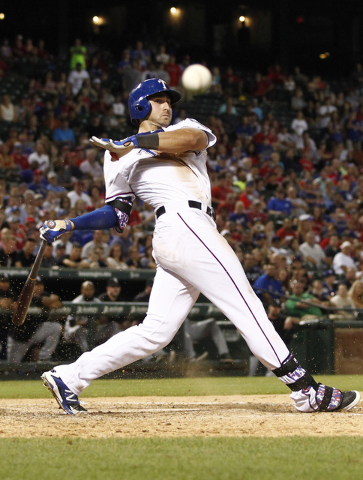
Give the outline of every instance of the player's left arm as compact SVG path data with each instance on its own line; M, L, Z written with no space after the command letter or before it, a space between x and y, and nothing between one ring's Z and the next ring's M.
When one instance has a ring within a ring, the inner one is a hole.
M200 151L206 149L208 145L208 137L206 132L202 130L194 128L184 128L168 132L163 132L157 133L159 144L157 150L160 152L179 154L188 151ZM147 138L147 135L143 136Z
M200 151L206 149L209 144L209 138L207 132L199 128L186 127L177 130L147 133L140 133L127 138L121 141L114 141L110 139L99 139L93 136L90 142L111 152L113 158L117 157L120 158L131 151L134 148L138 148L156 151L166 153L178 154L190 151Z

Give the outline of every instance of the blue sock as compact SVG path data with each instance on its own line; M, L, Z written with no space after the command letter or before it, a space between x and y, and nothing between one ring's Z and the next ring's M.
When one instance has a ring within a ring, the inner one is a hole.
M110 229L119 226L118 218L114 209L111 205L106 205L91 212L75 218L70 219L74 225L74 230L97 230Z

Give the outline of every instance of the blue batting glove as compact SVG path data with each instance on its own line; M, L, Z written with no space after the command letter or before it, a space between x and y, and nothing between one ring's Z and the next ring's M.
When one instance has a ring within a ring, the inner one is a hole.
M58 238L65 233L72 230L72 225L71 220L68 219L64 220L49 220L44 223L40 229L40 237L50 243L54 242Z

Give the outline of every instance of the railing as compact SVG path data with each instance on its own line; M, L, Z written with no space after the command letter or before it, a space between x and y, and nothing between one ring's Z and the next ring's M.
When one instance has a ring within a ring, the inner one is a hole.
M49 268L41 268L39 272L39 276L44 279L71 279L90 279L107 280L112 277L116 277L120 280L146 280L151 279L156 275L154 270L141 269L123 270L101 268L99 269L78 269L55 267ZM13 267L11 268L0 268L0 273L8 275L10 279L13 278L17 278L26 279L29 273L30 269L26 268Z

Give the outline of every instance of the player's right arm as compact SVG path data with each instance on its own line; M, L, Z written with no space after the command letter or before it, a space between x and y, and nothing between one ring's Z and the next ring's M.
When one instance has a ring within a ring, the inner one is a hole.
M62 220L52 220L46 221L40 229L40 234L41 238L49 242L53 242L68 231L79 230L106 230L114 228L121 234L128 221L132 208L132 198L119 196L111 202L98 209L84 215L75 218Z

